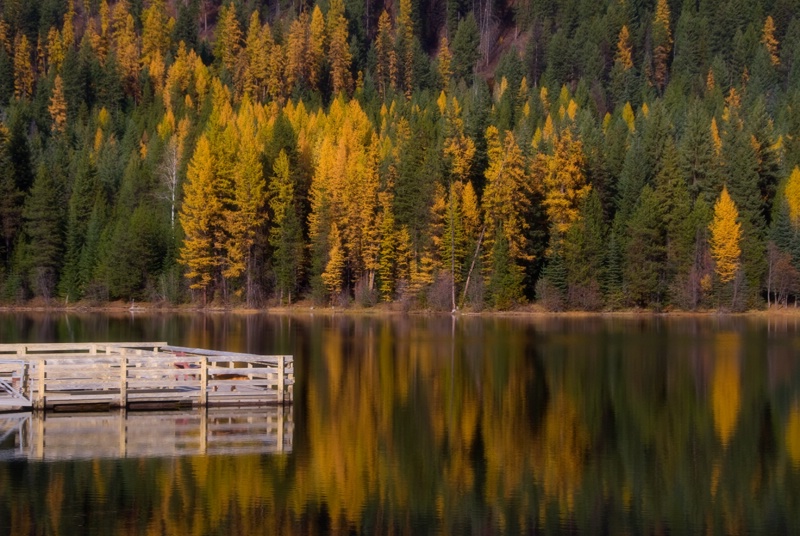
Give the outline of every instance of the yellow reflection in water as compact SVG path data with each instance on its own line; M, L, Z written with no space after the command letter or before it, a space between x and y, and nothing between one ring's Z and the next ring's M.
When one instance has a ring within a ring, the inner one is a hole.
M740 346L740 334L729 332L716 335L715 348L716 358L712 386L712 407L716 432L723 446L727 446L735 430L741 403L740 370L739 358Z
M800 402L796 402L793 406L788 419L785 436L786 447L793 466L800 468Z

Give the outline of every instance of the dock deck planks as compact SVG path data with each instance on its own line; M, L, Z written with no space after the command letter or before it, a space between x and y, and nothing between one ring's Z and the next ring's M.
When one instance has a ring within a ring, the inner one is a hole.
M291 355L259 355L171 346L164 342L122 343L94 343L0 344L0 409L11 408L57 409L61 406L96 404L126 408L133 404L168 404L179 402L200 406L250 405L284 405L293 401L294 381L294 363Z

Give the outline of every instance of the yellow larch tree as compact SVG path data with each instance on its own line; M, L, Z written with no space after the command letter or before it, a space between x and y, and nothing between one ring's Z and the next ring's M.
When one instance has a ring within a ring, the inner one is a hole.
M552 156L541 153L537 155L533 164L534 183L541 187L544 194L543 204L550 223L560 236L564 236L579 216L581 202L589 194L591 187L587 182L585 172L585 162L581 141L573 138L572 129L565 129L555 142Z
M780 64L778 53L778 41L775 35L775 24L772 16L768 16L765 21L762 31L761 43L764 45L769 55L772 65L776 66Z
M54 27L51 27L48 33L47 42L47 53L49 65L56 72L60 70L61 65L65 59L66 51L65 51L59 30Z
M270 27L265 24L263 35L263 41L264 45L270 52L268 56L269 60L268 65L268 71L266 83L266 89L267 93L271 99L279 104L283 104L285 87L288 85L284 77L286 66L286 55L284 47L275 42Z
M800 167L795 166L786 184L784 195L786 199L789 211L790 220L795 228L800 228Z
M668 0L658 0L652 26L653 52L653 84L658 90L663 91L667 81L668 71L668 61L672 48L673 40L670 27L670 12Z
M452 55L446 35L443 35L440 41L438 56L438 69L441 80L443 90L446 90L449 84L450 79L452 75Z
M18 33L15 41L13 66L14 68L14 95L19 99L28 100L32 97L34 88L34 71L31 59L32 50L26 34Z
M345 257L338 227L333 223L330 231L328 240L330 245L328 261L322 274L322 279L328 292L334 296L339 294L343 291L344 277Z
M322 73L322 67L325 54L325 43L326 35L325 20L319 5L315 5L311 15L309 26L308 43L308 69L309 83L312 90L318 90L319 84Z
M67 114L67 108L63 90L63 82L60 75L56 75L54 82L53 90L48 108L49 113L53 122L52 129L54 133L62 133L66 130Z
M411 14L412 10L411 0L400 0L399 13L397 24L398 37L402 45L400 53L403 69L403 81L406 98L410 100L412 95L414 80L413 74L414 54L414 31L413 22Z
M235 65L241 49L242 32L236 14L236 8L232 2L226 6L224 5L220 8L215 37L214 53L215 57L219 59L226 70L232 74L235 69Z
M714 216L709 228L711 233L710 242L712 256L715 262L715 269L722 283L726 283L733 280L739 267L741 252L740 246L741 234L741 225L738 221L738 211L725 186L714 206Z
M253 250L256 234L266 222L266 185L261 162L261 153L258 135L259 126L255 115L256 111L249 98L245 96L234 124L228 126L235 129L235 138L238 142L236 147L232 169L232 197L227 207L224 227L226 232L226 263L222 274L228 278L237 278L244 274L246 279L245 286L247 303L251 306L254 295L253 283L254 279Z
M630 41L630 34L627 26L623 25L619 33L615 58L615 63L619 64L622 69L626 71L633 67L632 47Z
M190 288L202 291L204 300L208 298L208 292L213 290L213 284L220 265L220 260L216 244L222 215L222 205L216 188L215 163L209 140L205 134L199 139L187 170L187 179L184 186L184 196L179 218L185 237L180 251L179 260L187 268L186 277L191 281Z
M308 80L309 62L310 57L309 52L309 17L307 12L303 11L290 25L288 35L286 39L285 84L287 94L291 94L294 88Z
M142 31L141 35L142 47L141 60L144 67L150 68L152 63L159 61L163 62L168 53L171 42L171 33L176 21L167 14L165 0L150 0L150 4L142 13Z
M61 33L62 36L62 40L65 50L69 50L73 46L75 42L74 23L73 23L75 12L73 0L68 0L67 7L67 11L64 16L64 20Z
M121 78L126 91L131 95L138 99L139 90L138 83L140 68L139 47L138 38L136 34L133 16L129 13L126 0L121 0L113 7L112 26L112 34L113 48L119 65Z
M507 241L510 259L518 260L530 260L531 256L528 250L527 231L529 224L525 215L530 206L531 183L527 173L524 156L511 130L506 132L504 141L501 142L498 129L491 124L486 131L488 167L485 173L486 181L483 197L483 210L485 217L487 244L486 250L491 252L491 244L498 229L501 229Z
M331 77L332 89L334 96L340 93L349 94L352 89L353 81L350 71L352 58L349 47L348 28L348 22L344 14L344 5L343 0L331 0L326 22L328 53L328 58L331 68Z
M378 89L382 97L385 97L387 89L397 87L397 58L392 37L393 31L390 17L385 9L381 14L378 23L378 34L375 40L376 56L376 76L378 85Z

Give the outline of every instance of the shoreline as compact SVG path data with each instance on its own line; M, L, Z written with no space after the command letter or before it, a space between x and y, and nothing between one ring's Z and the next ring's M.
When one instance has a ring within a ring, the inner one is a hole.
M78 302L69 305L37 304L13 305L0 304L0 313L119 313L142 314L224 314L250 315L271 314L293 315L322 314L364 316L394 316L401 315L424 316L503 317L552 317L556 318L633 317L705 317L728 316L767 317L789 317L800 316L800 308L790 307L774 307L767 309L736 312L714 309L691 311L680 310L656 311L641 309L630 309L595 311L548 311L534 304L508 310L484 310L480 311L460 310L455 313L425 309L414 309L404 310L390 304L383 304L373 307L350 307L316 306L301 302L295 305L254 308L249 308L243 305L223 305L201 306L188 304L182 305L169 305L145 302L131 306L127 303L113 302L98 305Z

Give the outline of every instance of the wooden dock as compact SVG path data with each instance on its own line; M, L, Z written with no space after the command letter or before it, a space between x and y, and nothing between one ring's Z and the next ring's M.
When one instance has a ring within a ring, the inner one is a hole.
M0 344L0 410L19 408L77 410L101 407L136 409L152 409L186 406L247 406L284 405L293 401L294 365L292 355L258 355L171 346L164 342L140 343L66 343L44 344Z
M293 444L293 410L291 406L271 406L242 412L232 408L199 408L188 411L173 411L127 412L123 410L98 413L82 413L34 412L0 413L0 461L16 459L41 460L69 460L80 459L170 457L198 455L274 454L291 452Z

